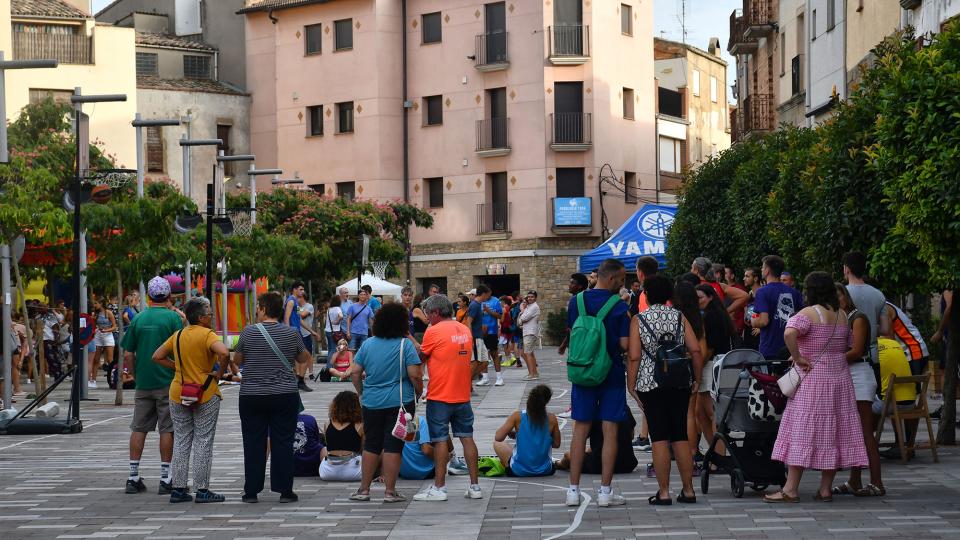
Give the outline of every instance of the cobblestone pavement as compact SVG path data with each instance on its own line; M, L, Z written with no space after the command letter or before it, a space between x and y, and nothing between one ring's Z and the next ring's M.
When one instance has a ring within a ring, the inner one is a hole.
M371 503L348 501L355 484L336 484L303 477L295 480L300 503L280 505L277 494L263 493L259 505L246 505L239 502L243 480L241 440L235 387L224 387L225 398L217 430L212 488L228 496L226 504L169 504L166 497L155 495L159 473L156 435L150 435L140 469L151 491L134 496L122 493L127 473L127 444L132 392L126 392L126 405L114 407L113 391L99 390L90 393L100 401L83 403L84 432L74 435L0 437L0 538L109 538L186 539L323 537L328 538L511 538L536 539L580 536L610 538L955 538L960 531L960 500L956 448L942 448L940 464L933 464L929 452L922 452L908 465L884 462L884 480L889 494L883 498L838 497L831 505L811 501L818 475L808 474L801 487L802 503L794 505L767 505L750 489L742 500L732 497L726 477L713 477L709 495L698 494L699 504L650 507L645 499L656 491L655 481L642 474L651 454L639 452L640 465L635 473L617 478L614 485L628 498L626 507L600 509L593 503L570 509L563 504L567 473L539 479L480 479L485 494L481 501L460 498L468 480L462 476L448 479L452 499L444 503L383 504L383 487L375 485ZM506 368L506 386L480 388L474 400L477 440L482 454L492 454L492 435L507 414L520 405L531 385L520 380L526 369ZM555 388L551 411L565 411L570 401L562 360L552 349L540 350L542 380ZM321 420L326 418L328 401L346 384L315 383L315 392L303 395L307 410ZM399 489L410 496L431 482L400 481ZM581 488L594 499L599 477L585 475ZM568 446L572 425L563 422L564 449Z

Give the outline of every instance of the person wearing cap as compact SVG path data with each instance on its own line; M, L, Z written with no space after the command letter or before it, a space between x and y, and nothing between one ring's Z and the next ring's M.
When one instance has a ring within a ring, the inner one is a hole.
M124 335L122 342L125 367L134 378L135 384L134 408L129 445L130 471L125 490L128 494L141 493L147 489L140 475L139 465L148 432L160 430L161 477L158 494L171 494L170 463L173 451L173 424L169 409L169 388L175 372L152 361L154 352L175 333L184 327L182 317L171 309L170 298L171 291L169 281L159 276L150 280L147 287L148 308L134 318Z

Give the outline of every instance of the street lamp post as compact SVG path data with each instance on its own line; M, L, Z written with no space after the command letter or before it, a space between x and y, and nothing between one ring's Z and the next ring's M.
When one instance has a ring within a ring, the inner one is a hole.
M75 281L73 285L72 350L75 368L73 379L72 405L71 412L75 421L79 422L79 400L88 398L88 385L83 383L88 373L85 349L80 343L80 314L87 312L86 278L84 274L86 267L86 250L85 231L81 230L80 208L81 204L81 181L83 172L89 168L89 151L81 151L89 148L89 116L82 112L83 103L125 102L128 97L124 94L82 95L80 87L76 87L71 98L74 110L74 128L76 157L75 162L75 176L71 191L74 206L73 219L73 269Z
M57 68L58 60L16 60L10 61L4 60L4 53L0 50L0 162L9 164L9 156L7 136L5 95L5 70L12 69ZM5 271L0 279L0 295L2 295L2 330L8 334L7 329L11 328L11 312L13 308L13 295L9 276L10 256L10 247L3 243L0 247ZM4 391L3 408L10 408L12 404L11 376L20 376L12 373L12 344L9 336L3 338L2 356L4 381L3 385Z
M282 169L256 169L252 162L250 168L247 172L249 180L250 192L250 202L251 224L255 226L257 217L256 210L256 199L257 195L256 180L256 176L265 175L272 175L277 179L282 172Z
M220 211L226 218L226 188L223 184L224 178L224 162L239 162L248 161L252 163L255 159L255 155L224 155L224 151L221 149L217 158L216 177L213 185L220 188ZM227 272L227 262L225 256L221 263L222 272L221 289L221 331L224 343L229 349L228 318L227 310L228 306L227 297L228 288L226 276ZM212 266L212 246L208 244L207 277L209 282L208 291L212 286ZM208 240L212 240L212 228L208 227Z
M183 192L185 196L189 198L191 194L190 155L190 148L196 146L221 146L224 142L220 139L191 139L185 133L180 140L179 143L183 150ZM192 296L191 261L189 259L186 264L184 274L185 297L188 301ZM188 114L188 122L191 120Z

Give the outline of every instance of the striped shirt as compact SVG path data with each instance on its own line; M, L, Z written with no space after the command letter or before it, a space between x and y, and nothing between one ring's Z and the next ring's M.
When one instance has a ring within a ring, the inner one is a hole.
M297 379L293 371L280 360L254 324L243 329L235 350L243 355L243 373L240 395L272 395L298 392ZM286 325L275 323L262 323L266 330L289 363L292 368L300 352L304 350L304 345L298 330Z

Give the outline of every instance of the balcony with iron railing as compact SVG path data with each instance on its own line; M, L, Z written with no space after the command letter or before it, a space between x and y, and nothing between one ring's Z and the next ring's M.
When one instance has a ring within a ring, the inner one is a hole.
M509 118L490 118L476 121L476 152L479 157L490 157L503 156L509 154L511 150L509 139Z
M771 94L753 94L746 97L743 102L743 110L741 130L741 135L745 136L755 132L768 132L773 130L775 126L774 110L775 112L774 96Z
M592 147L592 113L565 113L561 112L550 114L551 128L551 148L558 152L580 152L588 150Z
M475 37L475 51L474 58L475 68L479 71L484 72L499 71L509 68L509 61L507 51L508 32L492 33L480 34Z
M746 28L744 34L745 38L753 38L755 39L769 35L777 26L778 15L773 0L745 0L745 6Z
M55 59L61 64L94 64L94 59L92 38L82 34L61 34L37 32L22 32L14 31L12 35L13 55L15 60L28 60Z
M550 211L551 229L553 233L559 236L574 235L587 235L592 233L592 197L558 197L550 199Z
M578 65L586 63L590 56L589 26L576 24L578 25L557 25L548 27L549 44L548 48L549 54L549 61L554 65Z
M747 21L741 10L737 9L731 13L729 23L729 37L727 49L731 55L748 54L755 52L758 46L757 39L754 37L749 38L745 37L745 32L747 28Z
M510 229L511 202L495 202L493 203L483 203L477 204L477 235L486 236L495 236L505 238L509 237Z

